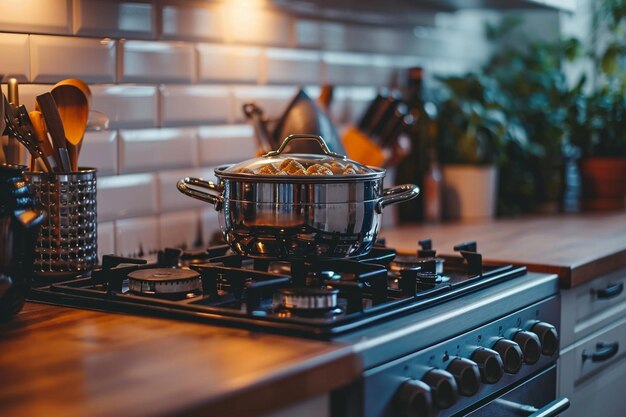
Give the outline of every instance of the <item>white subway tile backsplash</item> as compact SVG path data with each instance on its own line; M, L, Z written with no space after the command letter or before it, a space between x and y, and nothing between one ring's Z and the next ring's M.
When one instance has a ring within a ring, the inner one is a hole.
M31 35L30 40L31 72L31 78L33 82L46 83L55 83L65 78L80 78L87 82L114 82L116 65L115 56L115 42L109 39L80 38L53 36Z
M155 171L171 168L176 168L197 166L197 141L195 129L191 128L180 129L168 128L161 129L120 130L119 137L119 152L118 167L120 173Z
M194 169L186 169L165 171L158 173L158 178L160 202L160 207L162 212L171 212L185 210L205 208L208 203L189 197L181 193L177 188L177 182L186 177L195 177L205 179L211 181L217 180L214 175L213 168L196 168Z
M169 4L162 7L162 34L163 38L172 39L208 39L221 41L224 37L224 20L221 8L208 5L201 6L185 4Z
M293 84L319 84L321 81L321 68L320 53L313 51L309 51L285 49L275 49L271 48L266 50L267 68L266 79L268 83Z
M72 0L22 0L10 1L0 1L0 28L5 31L32 33L66 34L70 32L69 3Z
M98 238L97 245L98 258L101 263L102 255L114 254L116 253L115 248L115 229L114 222L99 222L97 229Z
M330 111L333 121L338 124L345 123L356 123L361 117L370 103L377 94L377 89L372 87L337 87L334 89L333 100Z
M196 243L200 227L206 244L218 228L218 215L210 204L187 197L177 190L176 181L189 175L214 180L213 167L252 158L258 152L253 130L244 120L242 105L250 101L260 105L272 125L282 114L299 89L295 86L304 86L310 97L317 97L323 83L336 85L330 115L339 128L357 121L380 88L394 82L404 83L406 68L420 64L428 74L457 74L477 67L487 59L491 48L483 37L484 22L498 20L498 16L481 12L436 13L431 11L385 18L371 13L360 14L360 21L348 10L318 18L296 13L317 5L298 5L292 15L265 1L135 0L8 0L0 3L0 31L0 45L3 81L15 76L20 82L20 100L32 111L36 96L50 90L52 84L64 78L79 77L92 84L92 108L106 113L110 120L109 131L87 132L80 160L82 166L94 166L98 169L99 255L112 252L130 256L145 255L160 247ZM393 18L408 23L404 25L389 24ZM385 226L393 214L385 215Z
M154 216L119 220L115 222L115 231L116 255L131 257L138 257L145 256L156 253L161 247L159 239L159 224L158 217Z
M230 102L231 96L229 87L219 86L195 85L191 86L173 85L166 85L160 87L161 99L161 122L163 126L176 126L205 124L213 122L226 122L231 119L230 115L231 109Z
M153 12L153 4L134 1L108 0L73 0L73 10L74 34L85 36L129 37L136 38L154 38L156 33L154 25Z
M121 77L121 82L137 82L148 83L152 82L191 83L195 78L195 52L192 44L180 42L123 41L121 43L123 53Z
M216 126L202 127L198 129L200 162L201 165L216 165L237 162L252 158L256 155L257 147L252 127L248 125L233 125L231 126Z
M124 175L99 177L97 185L98 215L98 221L104 221L132 217L149 215L158 213L158 205L156 176L153 174L135 174L133 175Z
M192 210L173 213L162 214L159 219L160 227L160 243L163 248L167 247L184 248L192 248L203 245L202 225L200 218L200 212L197 210Z
M234 88L234 112L235 120L239 122L245 120L245 116L242 110L243 104L253 102L262 108L264 115L271 119L275 119L281 116L289 103L298 91L297 87L277 86L239 86Z
M226 45L204 44L198 44L197 47L199 59L199 82L214 81L247 82L254 83L258 82L261 63L261 48Z
M1 82L7 82L9 78L15 78L20 82L28 82L30 77L29 36L24 34L18 34L0 33L0 56L2 57Z
M328 22L308 20L297 20L294 27L295 46L299 47L329 50L348 50L349 46L348 40L348 30L345 24L334 22Z
M291 38L291 25L290 16L263 9L253 4L242 6L239 1L225 2L224 10L226 33L226 40L238 43L257 45L288 46Z
M399 54L406 53L411 44L415 39L410 27L389 28L367 25L353 25L348 27L349 50L354 51L366 52L395 53Z
M395 58L391 56L378 56L366 54L359 54L328 52L323 54L323 59L326 69L326 82L331 84L340 85L361 85L388 86L393 80L394 74L397 70L393 67L396 65Z
M110 121L109 128L137 128L156 127L158 124L158 88L154 86L118 85L92 85L90 87L92 94L92 108L106 114Z
M82 144L79 161L80 166L93 167L98 170L98 175L111 175L117 173L117 157L118 153L117 138L117 131L102 131L98 132L88 131L85 135Z

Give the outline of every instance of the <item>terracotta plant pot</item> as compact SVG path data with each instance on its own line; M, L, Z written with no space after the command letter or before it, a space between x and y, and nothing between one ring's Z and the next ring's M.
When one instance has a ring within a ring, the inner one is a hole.
M442 167L443 178L444 218L449 219L476 220L494 217L497 195L498 172L494 166L461 165L453 164L447 164Z
M585 210L620 210L626 207L625 201L626 195L626 157L592 157L579 160L579 165L582 187L581 209Z

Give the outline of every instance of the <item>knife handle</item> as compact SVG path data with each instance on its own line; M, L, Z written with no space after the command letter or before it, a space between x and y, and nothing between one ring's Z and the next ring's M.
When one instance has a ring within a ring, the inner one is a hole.
M41 149L43 152L45 157L52 168L53 172L60 164L58 157L53 148L48 137L47 129L42 115L40 111L36 110L28 113L33 127L33 131Z
M66 143L67 143L63 124L53 97L50 93L45 93L36 97L36 100L40 108L50 135L52 139L61 164L61 169L65 172L70 172L71 166L69 156L66 147Z

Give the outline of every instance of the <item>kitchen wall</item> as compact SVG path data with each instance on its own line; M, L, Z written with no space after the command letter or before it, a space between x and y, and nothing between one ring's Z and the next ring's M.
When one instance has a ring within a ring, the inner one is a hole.
M255 0L197 1L18 0L0 2L0 74L20 80L21 101L32 111L35 96L49 90L54 83L66 77L80 77L90 84L93 94L92 108L106 113L110 119L110 130L87 133L81 156L81 165L98 167L99 252L132 255L148 253L164 246L190 245L207 240L218 227L216 213L206 205L181 195L175 188L176 180L187 175L212 178L212 166L250 158L256 153L252 129L242 120L241 103L254 100L272 117L278 117L300 85L316 98L321 84L330 83L336 86L331 112L338 127L356 120L379 87L389 86L393 79L404 81L404 69L416 65L424 66L428 74L460 73L479 66L490 53L483 35L484 20L498 17L486 11L447 13L411 10L411 17L399 10L365 11L335 10L336 14L315 9L314 3L293 3L301 7L287 7Z

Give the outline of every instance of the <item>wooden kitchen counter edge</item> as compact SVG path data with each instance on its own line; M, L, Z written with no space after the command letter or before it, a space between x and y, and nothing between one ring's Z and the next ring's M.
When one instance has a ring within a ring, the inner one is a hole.
M402 225L393 229L383 230L381 236L385 238L388 246L396 248L400 252L415 252L418 240L429 237L433 239L434 248L441 254L452 254L454 244L475 239L478 243L478 249L484 260L525 265L531 270L558 274L562 288L575 287L612 271L626 266L626 211L589 214L534 216L474 222L446 223L435 225Z
M98 416L152 417L216 415L247 416L264 413L317 396L355 381L362 372L359 358L349 347L327 342L256 333L243 330L138 316L89 311L27 302L23 311L11 322L0 325L0 413L3 417L18 416Z

